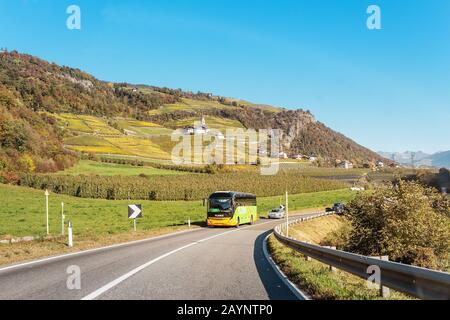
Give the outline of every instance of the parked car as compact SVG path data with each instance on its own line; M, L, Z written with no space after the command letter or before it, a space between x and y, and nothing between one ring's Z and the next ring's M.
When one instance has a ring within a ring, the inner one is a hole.
M337 214L343 214L345 210L345 205L342 203L336 203L336 205L335 203L331 209L331 211L335 212Z
M280 206L282 207L276 208L270 211L268 215L269 219L281 219L285 218L286 213L285 210L284 206Z

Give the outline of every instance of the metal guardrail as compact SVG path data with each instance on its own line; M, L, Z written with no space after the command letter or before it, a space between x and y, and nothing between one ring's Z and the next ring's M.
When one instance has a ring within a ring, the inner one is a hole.
M293 249L305 255L328 265L332 266L360 277L367 280L370 275L367 271L370 266L379 266L381 273L381 285L410 295L417 298L431 300L450 300L450 274L443 272L402 264L394 262L384 261L374 258L323 247L296 240L285 236L282 231L287 228L287 223L283 223L274 229L274 234L278 240ZM312 217L295 219L289 222L289 226L328 215L326 212Z

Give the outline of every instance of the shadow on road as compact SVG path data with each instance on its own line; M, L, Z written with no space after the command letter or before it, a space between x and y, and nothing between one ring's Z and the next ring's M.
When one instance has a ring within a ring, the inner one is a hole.
M284 283L280 278L267 260L265 256L263 251L264 241L266 237L272 233L272 231L268 231L260 235L256 240L254 246L254 252L253 254L256 267L260 278L270 299L273 300L297 300L297 298L292 292Z

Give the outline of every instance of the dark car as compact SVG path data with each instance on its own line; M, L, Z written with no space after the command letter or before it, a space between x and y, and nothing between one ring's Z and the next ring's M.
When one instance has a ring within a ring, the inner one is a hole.
M335 203L331 209L331 211L335 212L337 214L343 214L345 210L345 205L342 203L336 203L336 205Z

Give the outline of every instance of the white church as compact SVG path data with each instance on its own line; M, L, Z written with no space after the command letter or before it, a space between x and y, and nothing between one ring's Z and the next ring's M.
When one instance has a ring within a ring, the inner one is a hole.
M205 117L203 115L201 121L202 122L197 123L193 128L192 126L186 127L184 128L185 134L192 135L204 135L208 134L210 130L209 129L206 123Z

